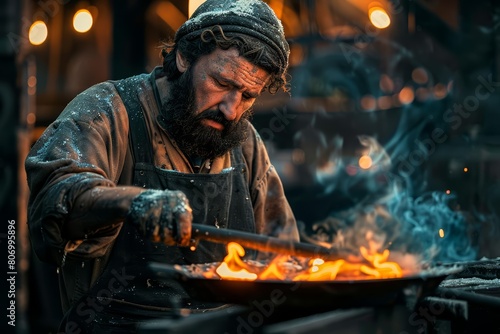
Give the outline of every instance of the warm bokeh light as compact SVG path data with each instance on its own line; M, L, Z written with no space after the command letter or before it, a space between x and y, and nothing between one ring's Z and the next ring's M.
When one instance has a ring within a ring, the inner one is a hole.
M449 194L450 196L451 192L450 190L446 190L445 192L448 196Z
M200 5L206 1L207 0L189 0L188 10L189 14L189 17L191 17L194 12Z
M447 93L448 93L447 88L444 84L440 83L439 83L434 86L434 97L437 99L441 99L445 97L446 97Z
M373 162L370 156L366 155L362 155L364 156L361 156L358 162L360 168L364 169L368 169L372 166Z
M399 94L399 99L402 104L409 104L413 102L415 95L414 97L414 92L412 87L408 87L408 86L402 89Z
M26 120L27 124L31 125L35 124L36 120L36 115L33 113L28 113L26 117Z
M376 98L371 95L366 95L361 98L360 103L361 108L366 111L371 111L375 110L376 106Z
M27 83L29 87L35 87L37 82L37 80L36 76L33 75L31 76L27 79Z
M28 77L28 81L27 79L26 82L28 85L28 95L35 95L36 93L36 76L32 75Z
M424 68L418 67L419 68L415 68L412 72L412 80L416 83L420 84L424 84L428 82L428 76L427 72Z
M377 99L377 104L379 108L379 109L383 110L390 109L392 106L392 97L390 96L382 96Z
M29 40L32 45L39 45L43 43L46 39L48 35L48 29L46 24L42 21L35 21L31 26L29 30Z
M392 93L394 89L394 83L390 76L389 76L386 74L382 74L379 81L379 86L382 91L386 93Z
M443 229L439 229L439 236L442 238L444 238L445 234Z
M76 12L73 18L73 26L76 31L82 33L84 33L90 30L93 24L93 18L90 12L86 9L81 9Z
M468 172L468 168L466 167L462 170L466 173Z
M382 8L378 7L374 7L369 10L369 18L372 24L377 28L382 29L386 28L390 25L391 21L391 20L387 12Z

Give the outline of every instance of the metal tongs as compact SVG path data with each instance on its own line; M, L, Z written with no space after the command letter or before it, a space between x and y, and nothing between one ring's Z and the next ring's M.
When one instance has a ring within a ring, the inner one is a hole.
M303 243L250 233L236 230L216 228L216 227L193 223L192 226L192 237L195 241L204 240L212 242L226 244L230 242L235 242L244 247L264 252L270 252L277 253L281 255L288 255L302 257L321 258L325 260L337 260L341 258L340 254L336 251L324 247L311 244Z

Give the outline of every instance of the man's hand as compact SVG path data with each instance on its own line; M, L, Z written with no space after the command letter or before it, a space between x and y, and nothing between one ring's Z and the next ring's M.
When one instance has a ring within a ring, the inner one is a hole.
M180 191L163 190L147 190L138 195L133 199L127 216L127 220L135 224L143 235L155 242L162 242L169 245L189 246L191 234L192 210L184 193Z

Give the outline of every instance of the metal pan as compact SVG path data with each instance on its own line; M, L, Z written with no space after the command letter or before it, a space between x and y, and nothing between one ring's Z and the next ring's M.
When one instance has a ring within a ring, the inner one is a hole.
M393 304L414 302L432 293L447 276L461 271L462 267L439 267L423 271L418 274L401 278L358 280L304 281L297 282L272 280L246 281L211 279L193 276L185 267L168 265L160 263L151 263L150 267L157 276L179 281L193 298L204 301L228 303L241 305L271 303L275 306L294 308L330 309L352 307L387 306Z

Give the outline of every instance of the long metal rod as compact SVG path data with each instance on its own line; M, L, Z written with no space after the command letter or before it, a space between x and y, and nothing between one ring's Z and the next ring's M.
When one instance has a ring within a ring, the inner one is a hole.
M465 290L446 288L437 288L436 293L438 296L450 299L452 298L455 299L467 301L469 303L494 309L500 310L500 299L492 295L487 295L479 293L464 291Z
M228 229L221 229L209 226L198 224L192 224L192 236L194 239L226 244L230 242L235 242L245 247L260 251L278 253L278 254L304 257L319 258L326 260L337 260L341 258L338 253L327 248L311 244L297 242L245 232Z

